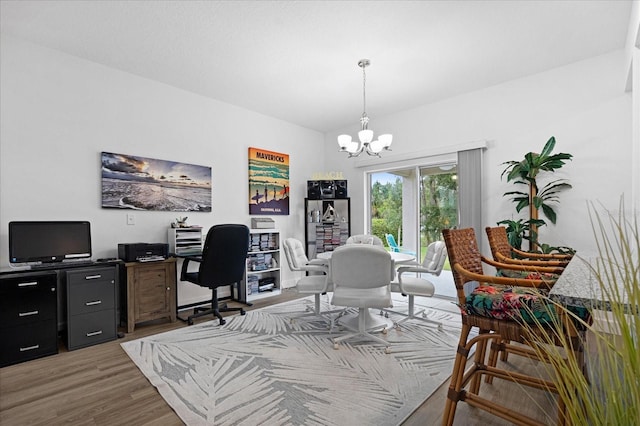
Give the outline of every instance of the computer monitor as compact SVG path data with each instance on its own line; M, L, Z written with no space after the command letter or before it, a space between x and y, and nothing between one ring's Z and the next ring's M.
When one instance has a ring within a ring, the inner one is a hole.
M60 262L66 260L88 259L92 257L90 223L86 221L11 221L9 225L9 251L10 263L23 263L38 262L43 263Z

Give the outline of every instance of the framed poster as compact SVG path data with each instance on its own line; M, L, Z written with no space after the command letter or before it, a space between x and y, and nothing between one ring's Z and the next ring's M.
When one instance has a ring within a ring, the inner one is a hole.
M212 205L211 180L211 167L176 162L107 152L102 152L101 157L102 181L102 208L187 212L199 211L204 212L211 212Z
M249 178L249 213L252 215L289 215L289 155L255 148L249 148L248 162Z

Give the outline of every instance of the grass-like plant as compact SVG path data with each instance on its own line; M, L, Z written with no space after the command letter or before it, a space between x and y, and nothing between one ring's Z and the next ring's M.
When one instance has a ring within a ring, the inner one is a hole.
M593 258L579 258L572 261L587 261L604 300L608 300L607 306L595 305L590 307L594 315L605 312L609 321L584 321L566 307L550 300L548 302L557 314L550 325L551 333L534 335L532 345L539 354L549 359L548 372L566 406L564 413L570 424L581 425L637 425L640 418L640 336L640 236L637 216L625 212L622 200L618 216L606 210L600 214L591 203L589 210L598 256ZM587 338L580 341L584 346L585 364L581 359L565 355L571 352L571 341L564 338L566 319L586 331ZM530 323L530 328L543 325Z

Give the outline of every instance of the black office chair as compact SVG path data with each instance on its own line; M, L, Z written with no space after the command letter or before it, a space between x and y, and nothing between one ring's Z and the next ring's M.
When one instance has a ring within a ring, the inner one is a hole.
M192 319L211 314L215 315L219 320L221 325L227 323L219 312L239 311L241 315L245 314L244 308L229 308L226 303L219 303L219 301L231 299L244 302L233 297L235 287L239 299L241 292L240 288L245 272L245 268L249 242L249 230L247 226L238 224L222 224L211 227L207 234L201 257L186 257L182 265L181 280L191 282L201 286L211 288L212 292L211 309L196 307L193 314L187 318L188 325L194 324ZM217 299L217 288L222 286L231 286L231 297ZM188 272L188 266L189 261L196 261L200 263L198 272Z

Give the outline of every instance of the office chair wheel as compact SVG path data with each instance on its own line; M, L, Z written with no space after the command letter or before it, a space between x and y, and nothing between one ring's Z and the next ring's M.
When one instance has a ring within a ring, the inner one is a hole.
M246 313L247 312L243 309L240 309L240 315L245 315Z
M334 338L333 345L334 350L338 350L339 349L339 345L338 342L334 341L336 340Z
M386 355L387 354L390 354L391 352L391 350L389 346L387 346L384 351Z
M187 322L189 326L193 325L193 321L192 319L188 319Z
M442 324L438 324L438 331L443 331L443 326Z
M385 315L384 314L384 312L382 309L379 314L381 316Z
M382 334L386 335L388 331L386 327L382 329Z
M384 317L387 318L389 318L389 316L388 312L385 312L385 313Z
M221 326L226 324L226 320L222 318L219 321L219 323Z
M400 326L396 321L393 325L393 328L397 330L400 330Z

